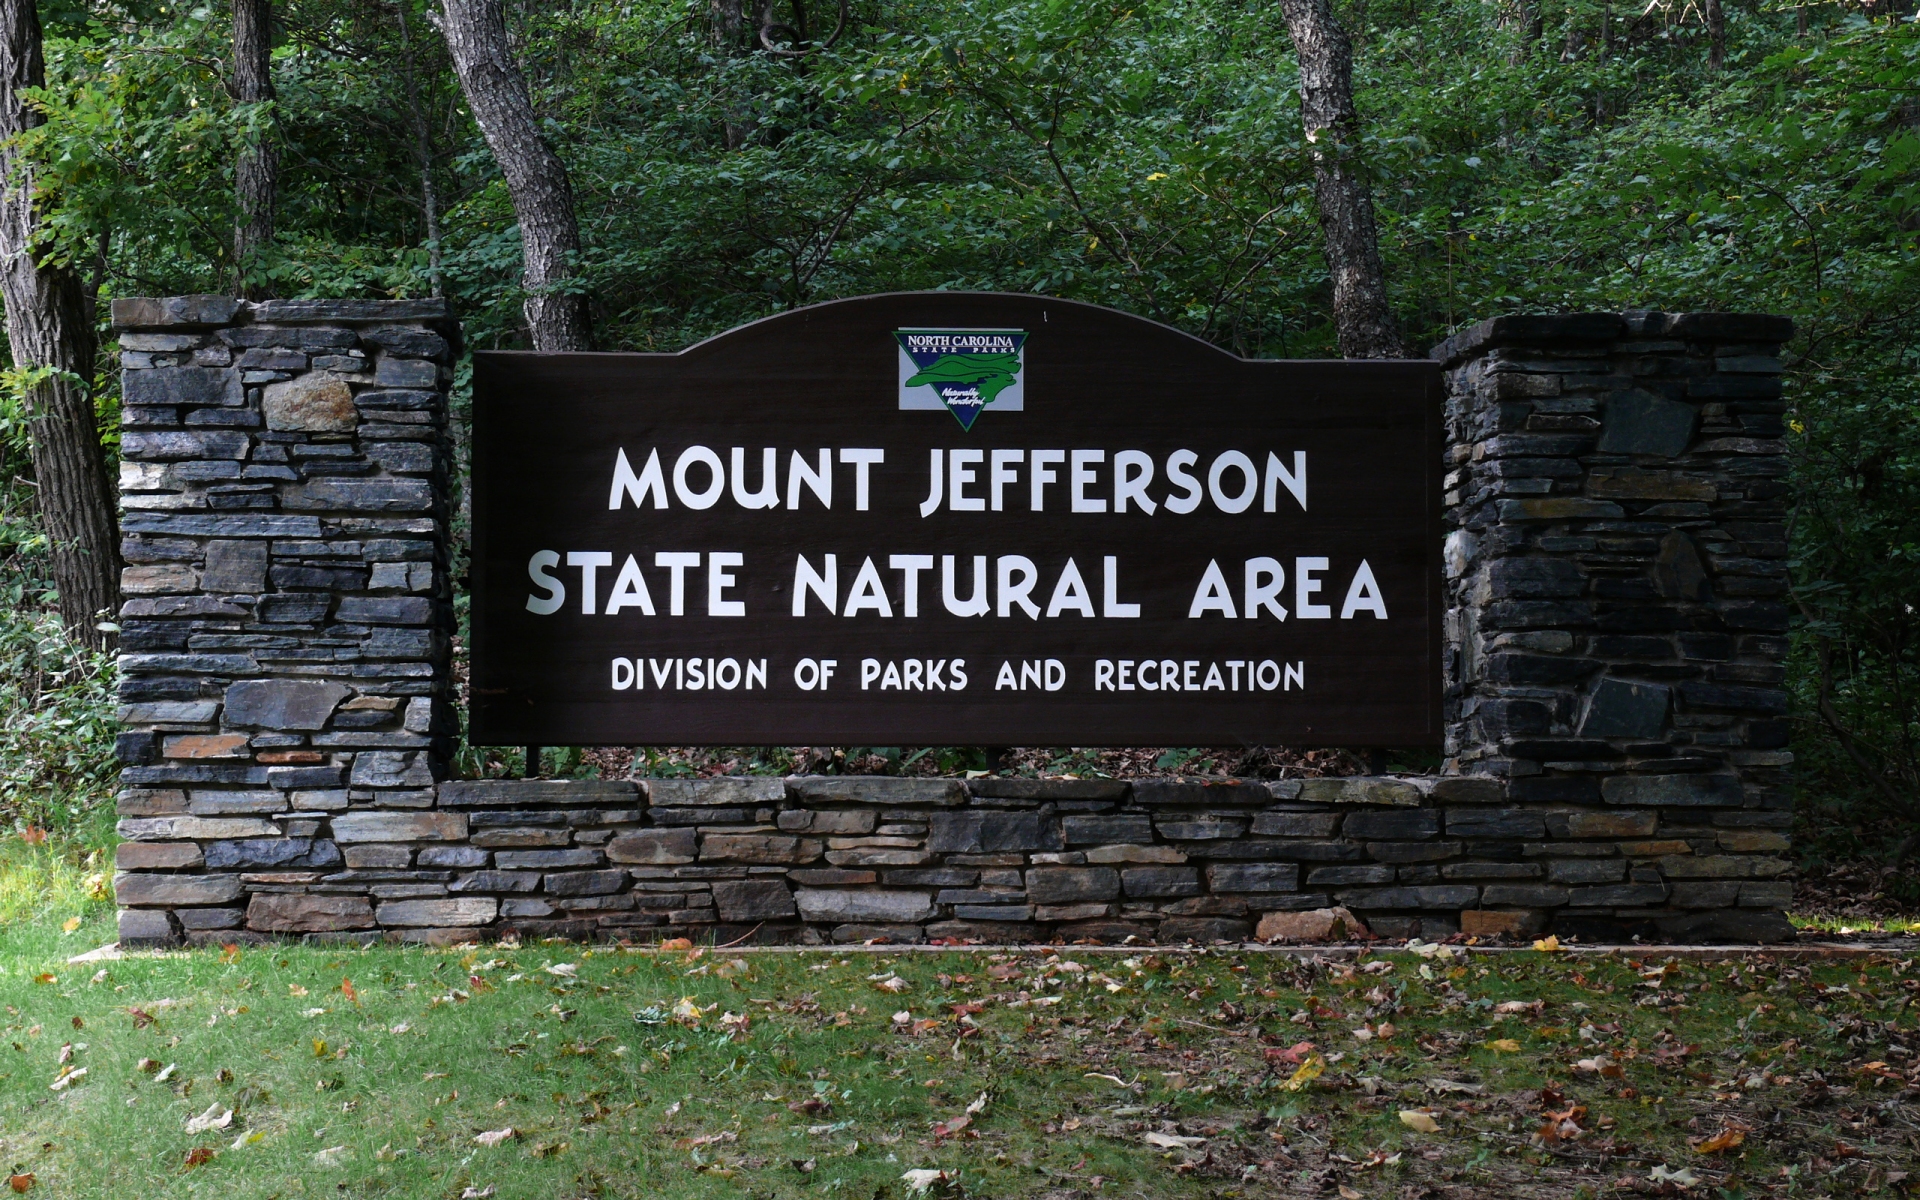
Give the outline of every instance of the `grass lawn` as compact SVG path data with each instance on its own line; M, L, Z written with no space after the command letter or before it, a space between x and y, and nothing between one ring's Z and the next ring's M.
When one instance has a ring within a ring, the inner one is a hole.
M551 944L456 949L274 947L143 956L70 966L65 957L112 939L110 916L70 857L11 843L0 862L0 1171L36 1196L401 1197L908 1197L919 1181L928 1197L1283 1196L1319 1197L1832 1196L1899 1194L1920 1161L1920 1069L1911 1003L1920 972L1899 959L1680 961L1653 950L1602 956L1531 952L1427 957L1401 950L1324 964L1273 954L1106 952L1068 946L1055 953L657 953Z

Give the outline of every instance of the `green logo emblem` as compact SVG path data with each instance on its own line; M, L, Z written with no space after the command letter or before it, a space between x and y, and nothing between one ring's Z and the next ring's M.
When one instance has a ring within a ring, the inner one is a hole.
M899 404L900 410L936 410L945 407L967 431L988 406L1002 412L1023 410L1023 347L1028 334L1018 330L948 330L899 330L894 333L899 346L900 385Z

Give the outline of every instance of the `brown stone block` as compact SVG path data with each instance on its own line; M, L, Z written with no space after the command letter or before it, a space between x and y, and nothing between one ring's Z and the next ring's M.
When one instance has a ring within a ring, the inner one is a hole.
M1766 830L1724 830L1718 836L1719 845L1726 850L1736 852L1772 852L1789 850L1791 842L1787 836L1776 831Z
M796 864L814 861L822 855L823 844L819 839L760 834L709 834L701 838L700 853L702 861L726 861L759 864ZM843 863L836 859L836 865L867 865Z
M1373 935L1364 923L1345 907L1332 907L1306 911L1284 912L1270 912L1261 917L1254 936L1261 942L1288 941L1342 941L1358 939L1372 940Z
M606 857L615 863L682 864L694 862L697 854L697 838L693 829L651 829L633 831L614 838L606 845Z
M204 862L201 850L197 844L188 842L122 842L116 848L115 859L116 867L121 870L182 869L198 867Z
M171 759L195 759L245 757L249 748L249 736L241 733L195 734L169 736L164 739L164 756Z
M1559 836L1578 838L1601 837L1645 837L1654 833L1658 823L1658 812L1651 810L1615 810L1617 811L1572 812L1564 814L1548 814L1549 830Z
M154 817L184 814L188 811L188 799L184 790L170 789L132 789L119 794L115 805L118 815L128 817Z
M256 761L265 765L324 765L327 761L325 755L317 751L305 750L270 750L260 752L255 755Z
M1546 924L1546 913L1537 910L1499 911L1470 909L1461 911L1460 918L1461 932L1469 936L1484 937L1502 936L1529 937L1544 931Z
M1630 857L1658 857L1690 854L1692 850L1691 844L1683 840L1674 839L1654 841L1622 842L1619 847L1621 854Z
M464 897L449 899L418 899L392 901L380 904L377 914L379 923L384 926L419 927L470 926L484 925L494 920L498 912L498 901L492 897Z
M1589 477L1586 488L1588 495L1605 499L1655 500L1666 501L1714 501L1717 497L1717 488L1711 481L1692 478L1677 472L1613 472L1596 471Z

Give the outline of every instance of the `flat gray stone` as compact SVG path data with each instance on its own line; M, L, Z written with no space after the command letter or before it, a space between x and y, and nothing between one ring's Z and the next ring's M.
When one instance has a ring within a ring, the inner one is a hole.
M1038 813L972 809L958 812L936 812L930 817L927 849L934 853L994 853L1034 850L1050 851L1061 849L1060 837Z
M336 815L331 818L331 827L335 841L344 842L465 841L468 835L468 823L464 814L439 811L404 811L355 811Z
M1714 806L1737 807L1745 803L1744 791L1737 777L1726 775L1691 774L1612 776L1603 780L1601 786L1602 797L1609 804L1655 807L1672 806Z
M1610 394L1606 401L1601 434L1596 449L1603 454L1634 454L1674 457L1685 452L1694 432L1697 410L1693 405L1666 399L1640 389L1628 389Z
M1664 730L1671 697L1671 689L1662 685L1606 678L1601 680L1593 693L1579 731L1582 737L1615 737L1645 739L1658 738Z
M332 894L319 895L255 893L250 900L247 912L247 926L258 931L284 933L329 932L371 928L375 923L370 901L365 896Z
M1418 807L1423 799L1419 789L1410 783L1393 777L1358 777L1305 779L1301 781L1300 800L1313 803Z
M928 920L936 914L927 892L871 889L831 889L799 888L793 894L800 917L808 922L909 924Z
M1037 867L1027 871L1025 878L1028 898L1037 905L1059 905L1116 899L1120 893L1120 875L1115 869L1108 867Z
M486 925L498 916L498 902L494 897L476 897L400 900L381 903L375 912L379 925L391 927L464 927Z
M793 895L784 881L775 880L716 881L712 888L716 908L722 921L739 922L773 920L795 917L797 910Z
M1293 863L1214 863L1207 868L1208 889L1216 893L1244 893L1289 892L1298 890L1300 867Z
M650 805L663 807L751 807L781 804L786 800L786 781L778 777L725 776L701 779L651 779L646 782Z
M607 843L605 850L607 858L612 862L647 864L681 864L694 862L698 852L696 831L690 828L638 830L621 834Z
M242 681L229 686L225 694L225 722L231 726L246 726L284 730L318 730L324 727L338 704L350 694L350 689L339 683L309 680L275 679Z
M966 804L969 798L965 784L958 780L857 776L809 776L789 778L786 782L789 791L804 803L855 803L955 807Z
M439 804L445 808L503 808L538 805L562 805L577 807L606 804L624 807L633 805L641 793L634 782L586 780L463 780L441 782L437 790Z
M120 874L113 879L117 904L128 907L167 907L223 904L239 898L244 890L237 876L220 875L147 874Z

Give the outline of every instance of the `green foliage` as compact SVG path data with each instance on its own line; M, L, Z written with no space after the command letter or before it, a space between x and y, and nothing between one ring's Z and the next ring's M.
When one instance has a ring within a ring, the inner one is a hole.
M1348 5L1362 130L1355 163L1372 180L1393 302L1415 346L1499 312L1642 308L1784 311L1800 325L1791 350L1795 748L1824 853L1874 844L1884 823L1916 828L1920 733L1920 550L1920 361L1920 25L1883 7L1727 5L1727 67L1710 72L1699 6L1437 0L1425 5ZM687 0L585 0L562 6L509 6L515 44L548 135L569 167L584 241L579 274L605 348L672 350L751 318L838 296L922 288L1039 292L1126 308L1249 356L1325 357L1334 347L1291 45L1273 10L1210 0L1124 5L1095 0L865 0L832 51L789 60L715 40L706 5ZM233 151L273 127L283 149L278 245L251 269L285 295L422 295L434 287L422 182L434 183L443 259L439 274L476 347L523 345L518 232L504 183L464 109L424 1L297 0L281 6L274 107L235 105L224 88L226 17L216 8L50 7L46 123L27 137L53 235L47 246L120 295L222 290L232 285Z
M116 773L113 657L78 646L67 638L52 605L51 586L44 581L46 539L22 508L31 499L16 487L0 495L0 826L62 830L91 829L101 812L109 812Z

